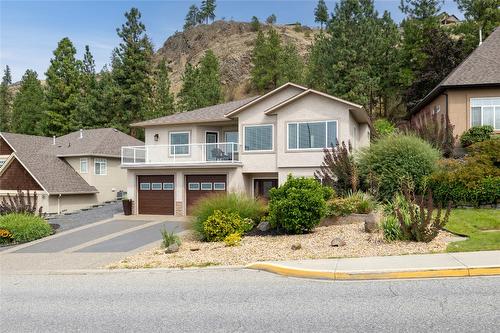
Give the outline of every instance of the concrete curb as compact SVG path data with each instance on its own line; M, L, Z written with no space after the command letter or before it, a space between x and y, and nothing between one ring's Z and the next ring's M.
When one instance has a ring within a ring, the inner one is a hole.
M339 280L371 280L394 279L438 278L455 277L490 276L500 275L500 267L472 267L456 268L408 270L394 271L389 271L351 272L347 272L328 270L317 270L293 267L270 263L253 263L246 266L247 269L259 270L290 277L296 277L314 279Z

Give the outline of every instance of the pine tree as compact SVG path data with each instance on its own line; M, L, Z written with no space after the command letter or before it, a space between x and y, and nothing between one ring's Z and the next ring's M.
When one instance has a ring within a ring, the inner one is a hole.
M405 14L409 17L413 19L426 19L434 17L438 14L441 8L441 4L445 1L441 0L400 0L400 4L399 9Z
M47 81L46 79L47 87L46 93L47 99L47 111L43 119L42 130L45 135L63 135L75 130L71 121L71 117L75 114L79 103L81 78L80 75L81 62L75 58L76 50L68 37L61 39L54 53L54 57L50 60L51 63L46 73Z
M94 128L100 126L96 120L96 113L97 101L99 97L97 93L97 81L95 67L95 62L88 45L86 45L83 59L81 63L80 73L81 81L81 89L79 99L78 107L72 115L73 128Z
M280 58L279 63L279 77L277 83L277 87L288 82L292 82L300 85L303 81L304 75L304 64L302 59L299 54L295 45L288 42L282 49Z
M215 18L215 14L216 4L215 0L203 0L200 9L201 16L202 20L204 20L207 25L209 21L210 18L213 22Z
M184 26L184 30L195 26L199 23L200 12L197 6L193 4L189 8L188 13L186 14Z
M266 23L272 25L276 23L277 19L276 15L275 14L271 14L266 20Z
M113 79L113 75L105 65L104 68L99 73L99 79L96 86L96 94L97 98L95 108L93 123L96 128L101 127L118 127L114 122L117 116L120 105L120 98L119 89Z
M253 31L260 31L260 24L259 20L256 16L252 16L250 25Z
M165 60L161 60L156 68L155 77L155 83L153 95L153 106L151 114L148 115L148 119L156 118L169 115L175 113L174 97L170 90L171 84L169 77L167 64Z
M131 11L125 13L126 21L117 32L118 36L123 40L115 50L113 57L113 78L119 93L119 102L113 122L122 131L129 132L129 124L144 119L151 106L152 90L152 77L153 72L152 65L153 47L148 37L145 32L146 30L144 25L141 21L141 14L137 8L131 8ZM133 128L130 132L132 135L136 135L137 131Z
M328 19L328 9L324 0L319 0L314 12L315 17L315 21L316 23L320 23L321 29L322 31L323 29L323 25L327 23Z
M188 62L185 67L184 72L181 79L182 81L182 86L180 91L178 95L179 102L179 106L182 111L189 111L198 108L198 105L201 105L200 100L198 88L199 73L199 69L193 66Z
M45 100L44 91L35 71L31 70L27 70L23 76L20 85L19 91L15 96L13 104L12 131L18 133L33 135L42 135L39 125L46 107Z
M6 131L10 130L11 109L12 95L10 88L11 83L12 85L12 80L11 76L10 67L7 65L4 72L0 86L0 131Z

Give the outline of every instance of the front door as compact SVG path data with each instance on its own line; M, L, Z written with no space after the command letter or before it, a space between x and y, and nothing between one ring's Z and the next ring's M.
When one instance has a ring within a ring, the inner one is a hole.
M217 160L218 152L217 141L218 143L218 133L216 132L206 132L206 144L207 142L206 149L206 160L208 161L212 161Z
M278 187L278 180L276 179L254 179L254 194L256 198L261 198L265 200L269 200L269 190L272 188Z

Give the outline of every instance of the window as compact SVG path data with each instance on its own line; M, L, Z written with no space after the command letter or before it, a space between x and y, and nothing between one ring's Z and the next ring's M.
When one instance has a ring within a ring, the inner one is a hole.
M212 183L201 183L201 190L206 190L211 191L212 189Z
M224 134L224 138L225 142L227 142L238 143L239 139L238 132L225 132Z
M491 98L471 98L470 102L471 106L471 126L477 126L488 125L492 126L496 130L500 130L500 97L493 97Z
M288 125L288 149L292 150L307 149L320 149L328 147L332 144L337 145L337 121L322 121L320 122L312 122L290 123Z
M163 183L163 190L167 191L171 191L174 190L174 183Z
M140 183L140 190L145 191L150 190L150 183Z
M81 158L80 161L80 173L84 174L88 173L88 159L86 158Z
M107 159L103 158L95 158L94 161L94 171L96 175L106 175L107 173Z
M151 189L154 190L162 190L162 183L152 183L151 185Z
M1 158L0 159L0 168L4 165L7 159Z
M218 191L219 190L225 190L225 183L223 182L217 182L213 184L214 190Z
M189 183L188 185L188 189L192 191L195 191L200 189L200 183Z
M190 151L189 152L190 134L189 132L171 132L170 135L170 146L171 144L170 153L172 155L189 155Z
M256 126L247 126L244 128L245 138L244 136L245 144L245 151L271 151L273 148L273 125L258 125Z
M432 111L433 114L438 114L440 111L440 105L435 105L433 109L433 113Z

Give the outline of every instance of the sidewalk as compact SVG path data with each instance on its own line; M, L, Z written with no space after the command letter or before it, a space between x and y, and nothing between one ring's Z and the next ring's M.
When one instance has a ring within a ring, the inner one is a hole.
M246 268L266 271L286 276L308 278L338 280L398 279L419 278L454 277L460 277L494 275L500 275L500 251L483 251L481 252L469 252L396 256L352 258L285 261L273 261L252 263Z

